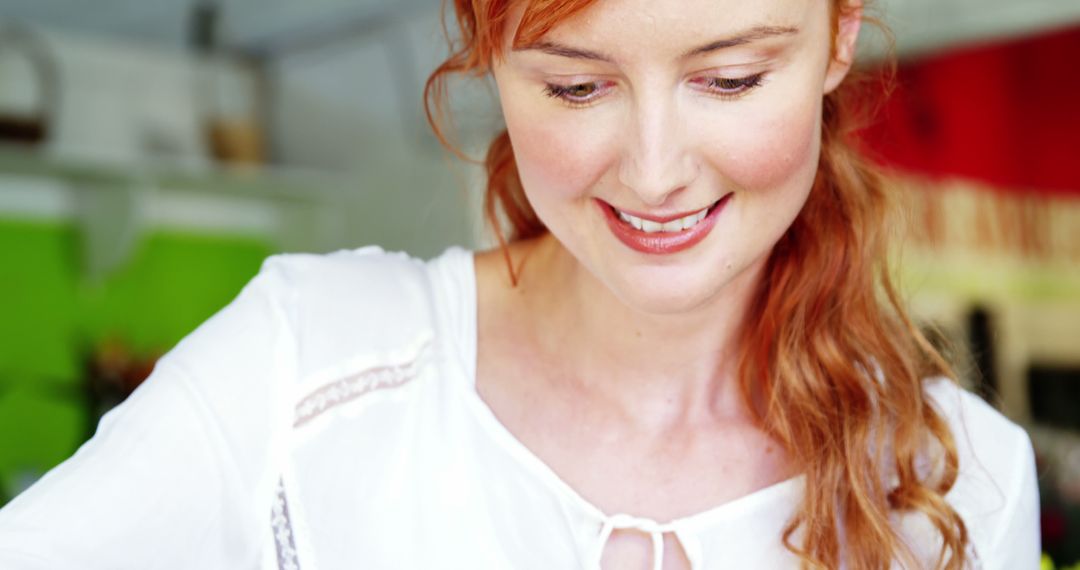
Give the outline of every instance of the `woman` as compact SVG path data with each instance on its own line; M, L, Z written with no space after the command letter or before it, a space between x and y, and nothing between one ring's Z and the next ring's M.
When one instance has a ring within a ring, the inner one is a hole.
M879 180L844 143L842 89L860 26L861 7L830 0L530 0L456 0L462 45L428 82L436 102L448 73L493 74L507 127L488 152L488 216L510 224L502 248L474 255L454 248L429 264L376 250L273 257L240 297L163 358L152 377L129 401L106 417L93 441L0 514L0 566L7 568L888 568L1035 568L1038 554L1037 503L1031 446L1023 431L944 378L945 366L908 321L883 271L885 197Z

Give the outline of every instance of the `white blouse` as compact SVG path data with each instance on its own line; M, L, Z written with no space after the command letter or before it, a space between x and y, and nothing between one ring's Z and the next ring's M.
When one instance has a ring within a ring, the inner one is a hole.
M677 540L695 569L797 568L797 559L781 545L781 532L805 490L799 476L683 519L659 522L623 513L605 513L583 498L505 428L475 392L476 296L472 253L456 248L429 262L368 248L325 255L273 256L231 304L200 327L160 360L151 377L124 403L103 417L96 435L72 457L0 511L0 569L180 569L342 570L349 569L596 569L608 538L614 529L637 529L653 536L655 569L660 567L665 538ZM981 401L943 380L926 388L957 434L962 474L947 499L965 520L981 567L1020 570L1039 567L1038 501L1032 449L1027 434ZM936 553L935 536L925 518L909 515L896 521L919 552Z

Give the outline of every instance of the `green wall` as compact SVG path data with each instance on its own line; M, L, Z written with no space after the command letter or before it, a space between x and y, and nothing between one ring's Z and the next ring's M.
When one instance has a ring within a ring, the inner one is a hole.
M97 416L86 398L84 365L91 349L110 339L121 343L135 354L150 356L166 351L191 330L231 300L273 250L267 241L251 237L213 236L175 231L156 231L145 235L126 264L99 282L87 282L80 274L81 260L79 234L70 223L0 219L0 439L0 505L18 489L71 454L89 433Z

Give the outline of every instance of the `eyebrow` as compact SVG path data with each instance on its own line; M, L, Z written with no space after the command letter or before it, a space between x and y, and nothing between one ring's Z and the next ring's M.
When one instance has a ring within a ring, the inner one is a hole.
M759 26L733 37L721 39L690 50L680 57L684 59L723 49L742 45L769 38L781 36L796 35L799 31L797 27L783 26Z
M773 37L798 34L799 30L795 27L785 26L758 26L745 31L734 36L723 38L689 50L679 57L685 59L724 49L742 45ZM545 40L533 43L513 49L513 51L524 51L533 50L561 57L591 60L612 63L614 58L599 52L569 46Z

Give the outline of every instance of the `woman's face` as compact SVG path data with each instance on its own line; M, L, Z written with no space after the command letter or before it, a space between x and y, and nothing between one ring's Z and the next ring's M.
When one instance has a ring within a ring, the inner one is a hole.
M494 63L493 71L524 191L536 212L554 236L588 271L627 305L652 313L674 313L690 311L754 281L772 248L802 208L815 178L820 148L822 96L837 85L848 69L831 58L829 0L601 0L557 26L536 44L513 50L509 46L523 7L512 13L504 58ZM841 25L841 39L857 34L857 18Z

